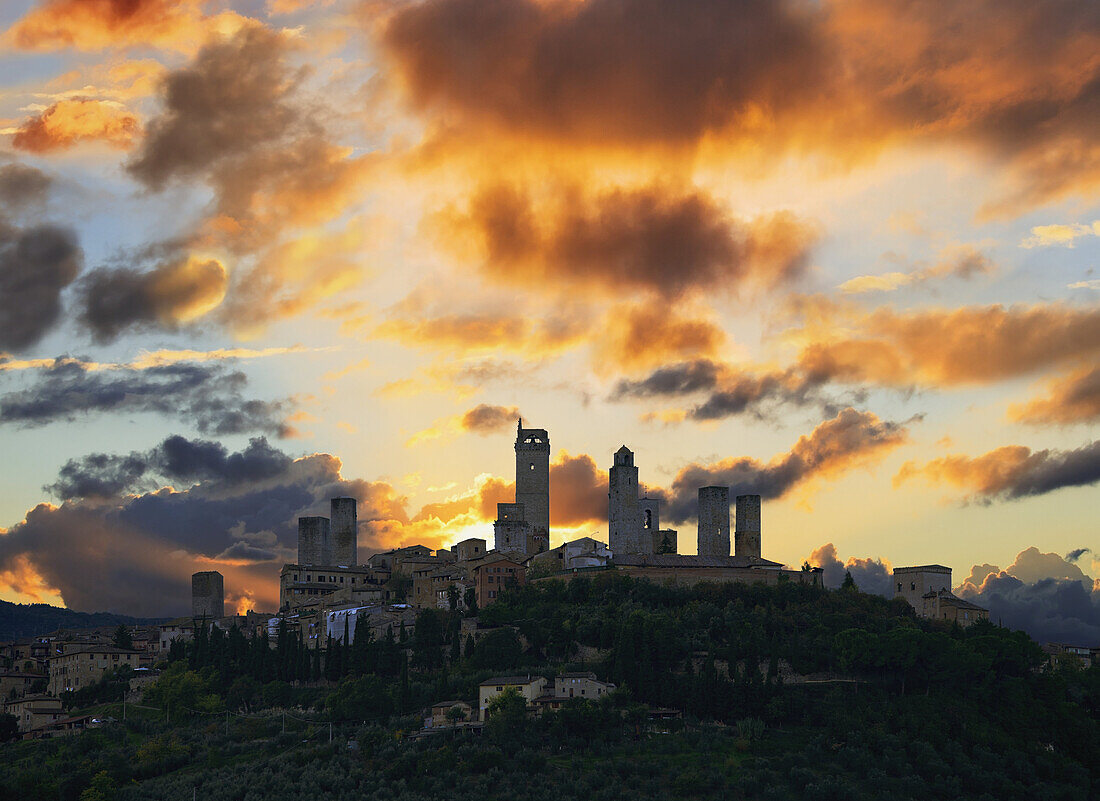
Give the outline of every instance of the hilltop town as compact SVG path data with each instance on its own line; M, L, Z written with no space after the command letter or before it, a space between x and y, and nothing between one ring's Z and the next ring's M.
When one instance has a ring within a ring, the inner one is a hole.
M546 429L526 428L518 421L515 443L515 501L498 504L491 549L485 538L467 538L446 549L412 545L359 558L357 504L353 497L331 498L329 517L305 516L298 518L298 561L283 565L279 575L280 601L278 612L226 615L224 578L215 570L192 575L192 614L153 626L135 627L121 642L116 629L56 633L0 645L0 656L9 668L0 675L0 688L21 730L30 736L47 736L89 724L64 715L60 696L88 689L122 665L135 670L134 689L155 678L154 666L170 656L172 649L194 640L198 628L236 629L274 642L289 635L327 661L330 649L345 647L358 638L380 641L397 631L413 629L420 610L437 609L464 614L462 633L478 637L478 611L492 606L504 591L542 582L613 573L669 586L691 587L701 582L822 587L822 568L805 564L794 570L762 557L761 496L743 494L733 499L735 525L732 538L729 487L698 487L697 554L678 554L678 531L660 526L661 500L643 493L633 454L625 445L615 452L609 474L607 543L587 536L551 547L550 442ZM906 600L919 617L965 627L988 618L987 610L951 594L951 568L934 564L894 569L897 596ZM533 708L545 703L555 704L572 694L593 699L614 688L587 671L564 677L569 686L532 677L497 677L483 687L472 717L483 721L492 698L512 688Z

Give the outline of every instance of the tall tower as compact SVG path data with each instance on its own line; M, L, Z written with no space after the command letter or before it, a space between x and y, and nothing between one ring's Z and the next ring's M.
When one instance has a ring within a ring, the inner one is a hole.
M546 429L524 429L521 418L517 424L517 436L515 444L516 460L516 492L515 503L523 505L525 521L531 525L531 536L535 541L549 543L550 506L549 501L549 468L550 444Z
M624 445L614 455L614 463L609 472L609 547L614 554L635 554L649 551L642 546L641 537L642 520L638 496L638 469L634 464L634 454Z
M316 516L298 517L298 565L332 565L331 554L330 529L330 522L328 518Z
M761 495L741 495L736 498L735 556L761 557Z
M332 546L332 563L336 565L353 566L357 565L357 503L355 498L343 497L337 497L330 500L330 524L331 528L330 539Z
M728 557L730 553L729 487L721 486L709 486L698 489L698 555L703 556L715 556Z
M192 605L193 617L199 618L218 619L224 617L224 589L223 576L217 571L196 572L192 576Z

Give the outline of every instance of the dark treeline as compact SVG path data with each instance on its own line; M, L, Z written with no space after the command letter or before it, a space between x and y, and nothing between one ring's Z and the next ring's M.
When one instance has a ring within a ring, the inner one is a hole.
M32 780L51 782L59 798L80 798L60 786L72 770L72 792L112 781L121 798L185 797L187 789L201 785L209 798L290 798L307 787L317 799L355 797L403 799L484 797L487 792L534 798L704 797L759 798L1091 798L1100 785L1100 668L1083 669L1068 660L1051 663L1027 636L985 623L949 628L916 618L907 604L849 590L831 591L799 585L704 584L680 589L607 573L566 582L545 581L508 591L478 615L479 629L465 632L460 611L421 610L413 626L373 638L367 626L313 649L284 623L271 638L199 626L194 642L174 644L160 680L147 690L144 703L161 711L138 725L138 741L172 757L151 767L135 754L132 738L104 748L103 757L74 763L63 755L76 743L24 743L7 747L20 757L0 769L0 789L23 788ZM621 688L597 703L576 701L534 720L514 705L502 704L482 736L439 735L413 742L398 737L421 726L420 711L435 701L461 699L476 707L477 683L492 674L521 673L547 676L581 668ZM297 720L332 721L337 740L354 739L359 751L327 745L327 731L307 729L286 735L265 708L292 709ZM683 720L647 723L647 708L681 709ZM74 739L111 738L106 730Z

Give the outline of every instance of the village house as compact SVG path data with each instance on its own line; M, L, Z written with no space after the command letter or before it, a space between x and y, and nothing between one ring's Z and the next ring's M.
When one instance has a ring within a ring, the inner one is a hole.
M541 676L531 676L513 676L491 677L479 683L479 719L484 722L488 716L488 706L491 700L509 690L515 690L524 700L528 709L534 709L536 699L542 695L547 683L546 679Z
M40 694L27 696L10 701L6 705L6 713L17 717L18 732L26 732L55 722L65 717L60 699L51 695L44 695Z
M48 691L53 695L58 695L62 692L79 690L97 682L108 672L125 665L135 669L139 666L142 652L132 649L123 649L112 646L92 645L66 652L51 658L49 664L49 680Z

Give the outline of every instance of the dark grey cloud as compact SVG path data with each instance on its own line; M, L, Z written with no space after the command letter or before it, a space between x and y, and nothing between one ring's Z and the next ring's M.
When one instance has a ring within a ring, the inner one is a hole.
M958 592L960 596L989 609L992 622L1024 631L1039 642L1056 642L1076 645L1093 646L1100 642L1100 591L1091 590L1081 581L1047 578L1026 582L1006 572L990 573L978 588L966 583Z
M188 318L199 315L217 305L225 295L228 279L226 269L215 259L193 260L184 255L160 263L150 270L99 268L90 272L82 281L82 304L81 321L99 342L111 342L127 329L157 327L172 329Z
M22 350L38 342L57 321L61 313L61 292L76 278L81 267L83 255L75 234L67 229L50 225L42 225L20 229L6 224L0 217L0 349Z
M1067 451L1042 450L1031 454L1034 458L1001 490L1010 498L1018 498L1049 493L1061 488L1090 485L1100 481L1100 440L1078 448Z
M788 452L776 456L766 463L749 457L735 457L708 464L693 463L681 469L664 495L667 505L664 513L670 522L683 523L696 518L698 488L712 485L729 486L731 499L742 494L756 494L768 499L781 497L798 485L816 476L832 475L878 458L907 440L907 424L882 420L872 413L848 408L839 412L835 417L820 424L808 435L801 437Z
M695 360L678 364L659 367L643 379L635 380L622 379L616 385L609 399L615 401L631 398L639 398L679 396L715 388L721 371L721 366L711 360Z
M881 558L864 558L852 557L843 563L839 558L835 546L830 542L812 552L807 561L812 565L823 569L823 579L826 587L834 589L842 585L846 573L850 573L856 585L861 591L889 598L894 597L892 570Z
M63 499L109 497L128 492L150 490L156 487L159 479L175 482L215 481L230 488L275 477L285 472L293 461L288 455L273 447L262 437L252 439L244 450L230 454L221 443L204 440L193 440L173 434L152 450L125 455L93 454L69 461L60 469L57 482L44 488Z
M1073 563L1086 553L1090 553L1092 549L1085 547L1081 548L1078 548L1071 551L1064 557L1067 562Z
M10 163L0 166L0 205L10 211L41 205L45 200L54 179L36 168L17 163Z
M340 460L329 454L313 454L295 459L259 438L232 454L216 443L173 436L148 451L125 456L97 454L70 462L61 471L56 487L64 494L78 486L101 488L101 497L69 498L59 507L43 504L27 512L26 519L0 536L0 570L29 565L49 586L58 588L67 605L75 609L120 611L146 615L183 615L190 605L190 574L197 570L219 569L226 577L227 594L253 593L263 609L276 608L278 564L294 559L298 516L327 514L331 497L354 497L359 501L360 551L367 554L408 540L406 502L389 484L343 478ZM184 488L141 489L159 485L162 480L188 482Z
M141 148L127 167L131 174L149 188L160 189L173 179L202 176L222 162L281 138L299 119L298 113L288 102L297 82L285 64L287 40L276 32L260 26L248 26L234 38L207 45L189 66L169 73L164 83L164 112L149 122Z
M796 369L759 373L744 371L732 365L720 364L706 358L658 368L642 379L620 379L609 397L611 401L656 397L677 398L705 393L701 401L685 411L686 417L698 421L707 421L748 414L763 419L771 417L778 407L785 405L819 407L826 415L833 416L845 405L862 401L863 395L860 390L850 391L844 403L826 396L821 390L828 380L822 376L803 373Z
M262 401L243 397L248 378L241 372L228 370L219 364L185 363L157 366L141 370L123 367L93 371L78 360L58 358L53 365L43 370L29 388L0 395L0 422L30 427L45 425L55 421L72 420L94 413L153 413L185 419L205 434L227 435L255 431L284 436L291 432L284 419L289 407L288 401Z

